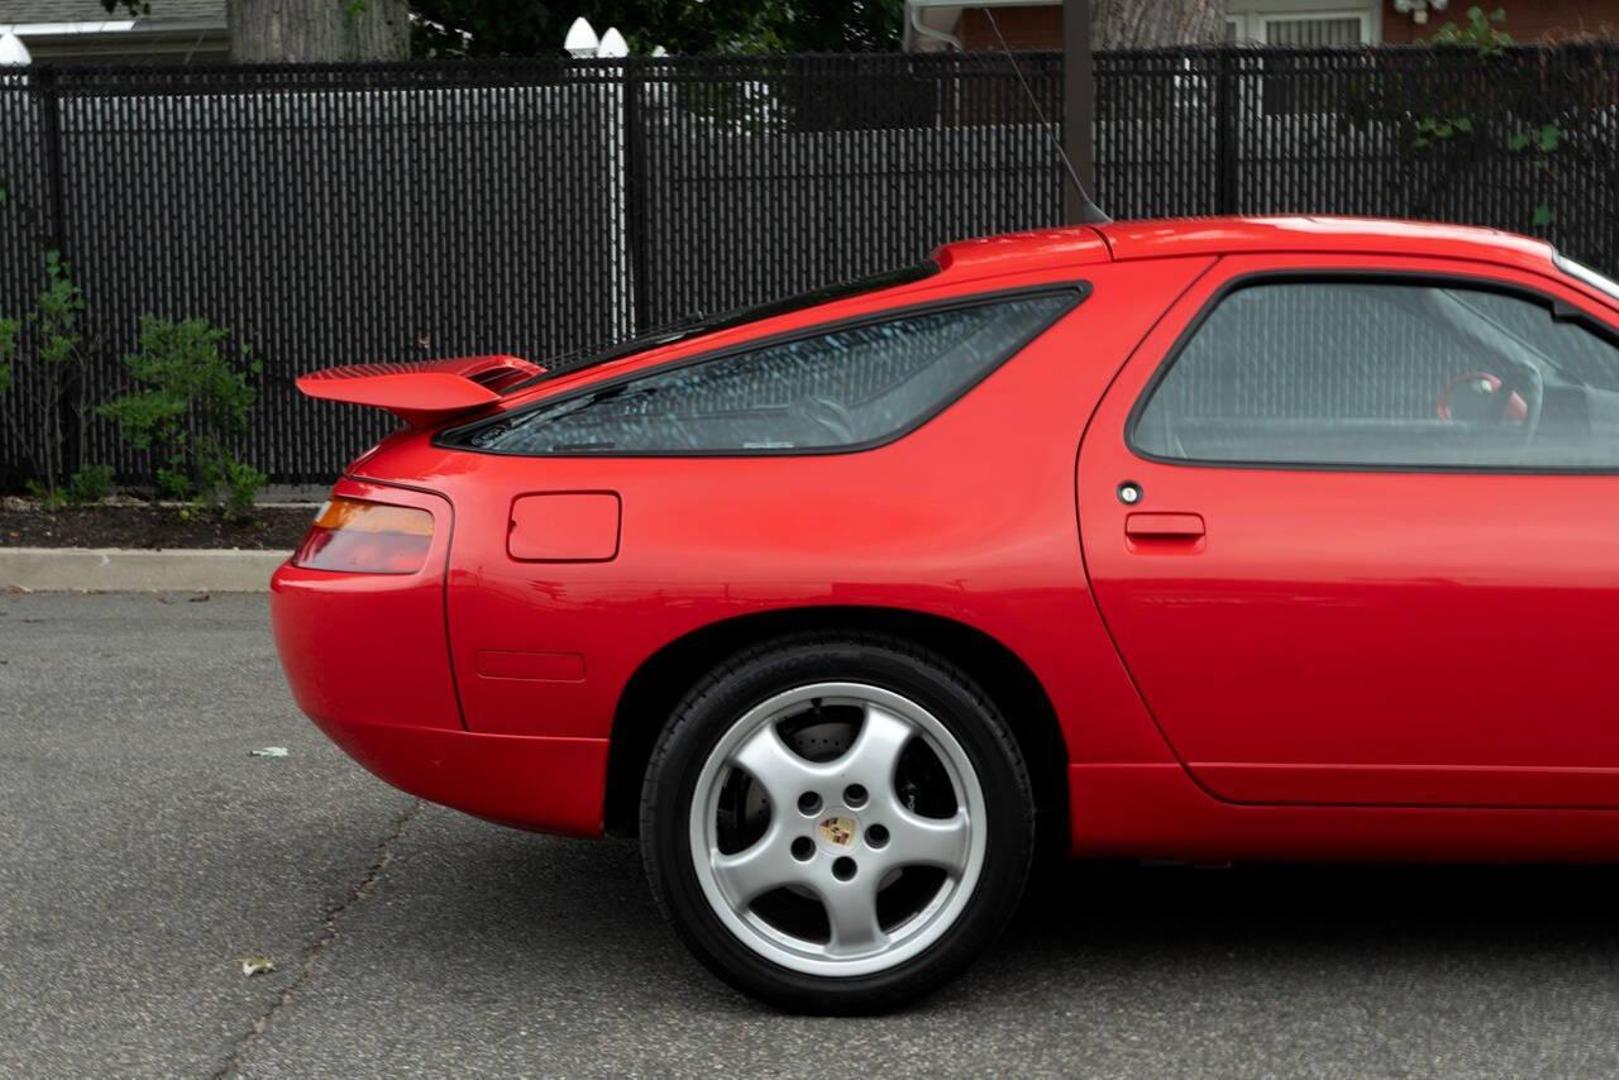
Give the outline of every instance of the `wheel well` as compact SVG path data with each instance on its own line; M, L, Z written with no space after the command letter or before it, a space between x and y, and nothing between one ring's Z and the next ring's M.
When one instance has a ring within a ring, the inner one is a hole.
M644 662L627 683L616 710L612 732L604 813L608 833L628 837L636 833L642 782L648 761L664 724L687 691L728 656L769 639L803 631L875 632L901 637L940 654L973 677L1002 711L1029 768L1037 802L1041 838L1047 842L1067 844L1067 750L1055 712L1040 682L1024 662L998 640L972 627L946 618L895 609L828 606L746 615L712 624L671 642Z

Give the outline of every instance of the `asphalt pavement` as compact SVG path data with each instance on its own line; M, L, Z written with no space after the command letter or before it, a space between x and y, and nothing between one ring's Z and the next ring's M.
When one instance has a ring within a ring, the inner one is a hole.
M503 829L397 794L350 762L296 713L276 667L262 596L0 595L0 1077L810 1076L1611 1076L1619 1074L1619 871L1563 868L1061 867L1046 872L1007 938L965 978L911 1011L871 1020L780 1016L732 993L689 960L655 912L632 843L561 840ZM241 962L268 956L276 970L246 977ZM284 746L284 758L249 753Z

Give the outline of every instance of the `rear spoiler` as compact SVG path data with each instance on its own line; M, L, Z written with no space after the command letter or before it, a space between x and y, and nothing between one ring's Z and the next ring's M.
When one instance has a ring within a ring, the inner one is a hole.
M382 408L394 414L411 427L422 427L491 404L518 384L545 371L545 367L511 355L490 355L415 362L362 364L327 368L297 377L297 389L311 398Z

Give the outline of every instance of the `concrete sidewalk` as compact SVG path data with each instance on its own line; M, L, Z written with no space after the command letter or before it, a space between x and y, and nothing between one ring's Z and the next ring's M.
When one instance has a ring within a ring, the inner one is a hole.
M0 547L0 590L36 592L77 591L100 592L265 592L271 572L292 553L285 551L240 550L152 550Z

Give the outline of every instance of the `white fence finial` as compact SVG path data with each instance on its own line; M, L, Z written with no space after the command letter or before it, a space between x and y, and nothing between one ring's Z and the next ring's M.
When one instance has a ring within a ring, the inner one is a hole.
M597 55L600 42L589 21L585 17L581 16L574 20L565 37L564 49L576 58L591 58Z
M602 36L597 53L598 57L614 59L622 58L628 55L630 50L627 41L617 29L610 27Z
M0 36L0 66L9 65L27 65L31 63L31 55L21 40L14 34L9 32Z

